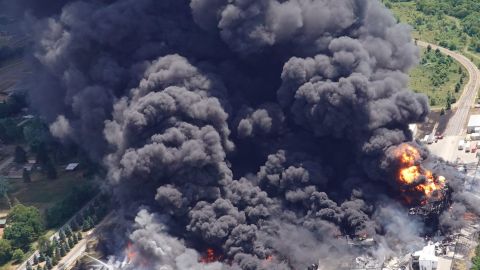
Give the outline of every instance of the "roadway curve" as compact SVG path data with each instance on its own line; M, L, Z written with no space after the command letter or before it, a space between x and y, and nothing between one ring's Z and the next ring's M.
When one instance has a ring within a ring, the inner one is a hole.
M470 110L474 105L478 89L480 88L480 71L473 62L471 62L468 58L461 54L433 44L418 40L416 45L423 47L428 47L429 44L435 51L438 48L441 52L450 56L456 60L467 69L469 76L469 80L466 85L459 100L453 106L457 110L450 119L447 125L445 132L445 136L457 136L462 135L463 129L468 119Z

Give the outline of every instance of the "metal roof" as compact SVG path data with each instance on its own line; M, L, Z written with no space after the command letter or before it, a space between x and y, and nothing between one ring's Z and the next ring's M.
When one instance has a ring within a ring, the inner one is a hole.
M72 171L76 169L79 164L80 163L72 163L68 164L66 168L65 169L65 170L70 171Z
M480 115L471 115L468 122L468 127L480 127Z

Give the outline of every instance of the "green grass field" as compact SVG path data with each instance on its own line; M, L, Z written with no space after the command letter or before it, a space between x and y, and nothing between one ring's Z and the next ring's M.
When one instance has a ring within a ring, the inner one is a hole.
M460 96L462 91L468 79L467 70L452 58L450 63L441 65L437 62L443 61L447 58L443 55L439 59L426 56L426 49L421 49L422 62L410 72L410 80L409 87L416 92L425 94L429 97L431 108L436 109L445 108L449 93L454 96L457 101ZM459 71L460 68L465 76L459 92L455 92L455 85L459 82L462 75ZM429 54L436 54L433 51Z
M79 187L91 182L92 180L87 179L82 176L82 172L65 173L58 167L58 178L54 180L45 179L45 177L38 173L32 175L32 183L26 183L21 179L8 179L10 187L9 196L11 201L17 201L25 205L38 207L43 214L47 208L64 199L74 187ZM0 203L0 215L6 215L9 209L6 202L3 198ZM17 265L10 262L0 267L0 270L15 270ZM48 237L54 234L55 230L51 229L46 231L44 235ZM31 250L36 250L36 243L34 243ZM25 257L31 255L32 251L25 255Z
M461 28L459 21L455 18L448 16L444 16L426 15L416 10L415 2L399 2L395 3L391 3L391 9L395 16L400 22L408 24L412 26L413 30L412 34L414 38L420 39L427 42L438 44L441 42L448 42L444 45L453 49L459 48L463 48L468 40L468 35L464 34Z
M79 187L85 184L89 181L82 177L82 173L80 172L71 173L61 172L59 168L59 174L58 179L50 180L44 178L37 174L32 175L33 182L29 183L22 182L22 179L15 179L9 180L10 188L9 196L12 201L16 200L25 205L38 207L42 213L51 206L65 198L66 195L75 187ZM3 201L0 207L0 212L8 211L8 207Z
M443 15L428 15L416 10L416 4L413 0L409 2L390 2L386 5L391 9L395 16L400 22L408 24L412 26L412 36L417 39L439 45L454 50L461 51L475 63L480 66L480 55L468 50L468 45L471 38L463 32L460 20L451 16ZM445 108L446 106L449 91L457 101L468 79L468 75L466 70L458 62L454 61L448 66L440 66L436 65L435 61L427 61L420 64L410 72L410 88L417 92L426 94L429 98L431 107L435 109ZM455 87L461 76L458 71L460 67L467 76L464 79L459 92L455 92ZM444 79L441 84L434 83L435 75L439 76L439 72ZM421 52L422 58L425 57L426 50L422 48Z
M412 34L414 38L439 45L453 50L457 50L462 52L480 67L480 53L471 50L469 46L472 38L464 32L460 19L442 14L434 15L427 15L417 10L415 1L410 1L408 2L388 2L387 6L389 7L397 19L401 22L411 25L413 29Z

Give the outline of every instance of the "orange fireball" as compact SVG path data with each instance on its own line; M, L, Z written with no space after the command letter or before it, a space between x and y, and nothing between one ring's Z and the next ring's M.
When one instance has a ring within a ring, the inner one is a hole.
M212 248L208 248L205 255L200 258L200 262L206 264L213 263L221 260L222 258L222 256L216 254L214 249Z
M445 185L445 177L441 176L435 177L432 172L421 167L420 163L422 159L418 149L408 144L401 144L395 151L395 152L400 164L398 179L399 183L409 186L414 185L412 189L421 192L428 198L430 198L436 190L444 189ZM417 184L414 182L421 180L421 177L423 177L422 181Z

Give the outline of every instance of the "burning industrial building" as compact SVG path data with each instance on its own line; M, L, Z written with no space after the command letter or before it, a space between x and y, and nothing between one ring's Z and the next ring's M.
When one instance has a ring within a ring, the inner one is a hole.
M456 218L468 211L479 213L474 206L478 201L447 168L428 171L428 153L412 140L409 124L423 122L429 111L426 96L409 91L407 72L417 63L418 51L411 39L409 27L398 23L381 2L374 0L101 0L52 1L52 5L24 0L7 3L12 11L25 14L24 27L32 40L32 86L29 92L30 106L50 124L52 134L64 142L79 144L108 171L106 188L115 196L121 217L117 227L103 232L107 254L122 256L128 248L129 262L120 267L126 269L311 269L341 269L339 264L364 254L381 262L394 255L417 250L423 243L430 222L409 214L409 209L425 210L428 205L442 205L432 211L444 233L463 226ZM373 245L352 245L350 239L373 239Z

